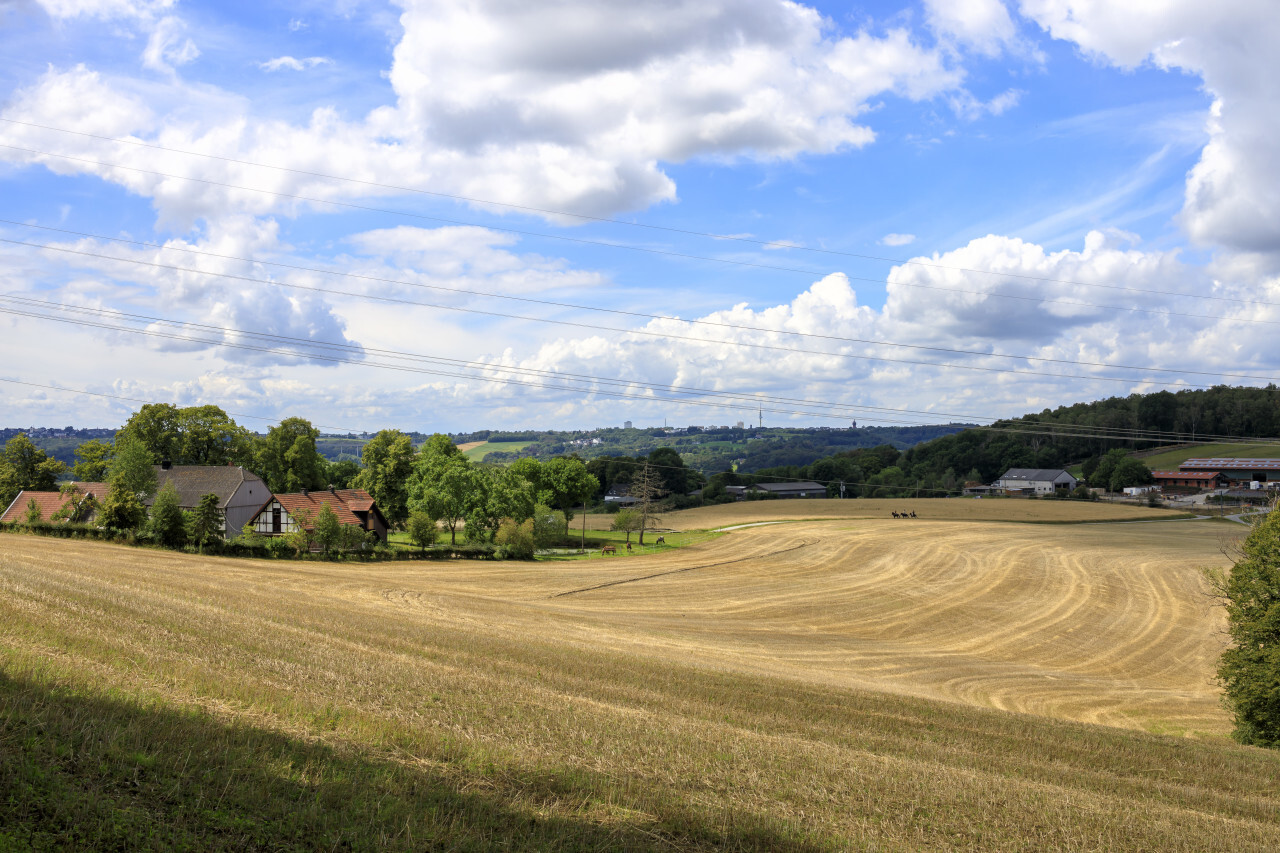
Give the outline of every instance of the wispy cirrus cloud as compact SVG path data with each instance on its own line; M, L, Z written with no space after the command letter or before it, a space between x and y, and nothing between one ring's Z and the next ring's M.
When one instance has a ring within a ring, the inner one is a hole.
M261 69L268 72L275 72L284 70L303 71L323 65L329 65L334 62L331 58L319 56L306 57L300 59L287 55L268 60L258 64Z

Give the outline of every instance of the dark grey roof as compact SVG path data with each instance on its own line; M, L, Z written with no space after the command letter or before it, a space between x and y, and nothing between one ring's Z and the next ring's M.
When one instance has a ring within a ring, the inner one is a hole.
M1071 475L1063 469L1031 469L1011 468L999 479L1004 480L1047 481L1052 481L1064 474Z
M251 483L255 489L260 485L262 497L267 497L269 493L264 482L254 474L236 466L173 466L167 469L154 465L157 481L157 492L168 483L172 482L179 496L179 505L183 508L195 508L204 494L213 493L219 497L219 507L224 509L240 487L246 483ZM148 496L146 503L150 506L155 494Z
M825 486L816 482L810 481L805 482L789 483L770 483L756 484L751 488L756 488L771 492L796 491L825 491Z

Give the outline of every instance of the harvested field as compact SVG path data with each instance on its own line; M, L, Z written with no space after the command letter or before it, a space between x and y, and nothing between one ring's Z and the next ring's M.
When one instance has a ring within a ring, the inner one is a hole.
M664 513L659 515L661 528L682 530L708 529L766 521L809 519L892 519L892 512L916 512L919 520L972 521L1003 521L1045 523L1060 523L1139 520L1178 517L1177 511L1098 502L1011 499L973 498L911 500L899 499L861 499L777 500L745 501ZM590 513L587 522L588 529L608 529L614 516L602 513ZM582 522L579 516L574 523L574 529Z
M303 847L359 846L560 849L847 849L1273 849L1280 844L1280 758L1217 738L1228 727L1211 680L1219 616L1203 593L1198 566L1223 564L1220 537L1244 532L1207 522L1066 526L875 518L794 522L740 530L667 554L565 563L339 564L229 560L22 536L0 536L0 766L19 766L49 742L49 758L31 778L43 804L73 794L145 808L187 846L280 846L262 827L280 825ZM1 827L22 799L0 778ZM101 725L104 746L75 744L70 766L61 750ZM66 771L69 793L38 788ZM1155 737L1148 731L1199 734L1199 738Z

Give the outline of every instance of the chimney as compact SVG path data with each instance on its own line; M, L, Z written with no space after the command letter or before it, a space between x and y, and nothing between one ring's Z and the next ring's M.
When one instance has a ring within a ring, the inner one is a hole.
M305 487L304 486L301 490L301 495L306 498L309 494L309 490Z
M333 484L328 485L328 491L332 494L336 495L335 488Z
M172 467L172 462L168 459L164 459L161 463L162 470L170 470Z

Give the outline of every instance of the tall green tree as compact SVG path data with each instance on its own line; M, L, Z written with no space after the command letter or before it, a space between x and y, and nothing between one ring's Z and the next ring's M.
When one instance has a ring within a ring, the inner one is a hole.
M356 459L344 458L332 462L326 461L325 479L327 483L341 489L356 487L355 482L362 470L360 464Z
M219 506L219 497L215 494L209 493L202 496L191 514L189 535L197 544L201 552L205 543L221 535L224 529L223 513Z
M1235 717L1234 737L1244 743L1280 749L1280 507L1276 507L1254 527L1243 543L1240 556L1227 575L1211 574L1210 580L1225 604L1231 645L1220 658L1218 675L1225 692L1225 701Z
M150 510L150 524L152 532L164 547L181 548L186 542L187 538L186 521L179 504L179 496L172 482L168 482L157 494Z
M1126 457L1118 462L1113 468L1108 483L1108 490L1112 492L1119 492L1129 487L1148 485L1154 482L1154 477L1151 471L1141 460L1131 457Z
M118 434L127 434L140 441L148 450L155 465L167 460L174 464L193 465L208 465L243 464L250 460L251 436L247 430L240 426L218 406L208 405L181 408L167 403L147 403L127 421Z
M389 429L381 431L364 446L362 453L364 466L353 482L355 487L364 489L373 497L389 523L396 527L402 526L408 516L408 502L409 482L417 456L411 438L398 430Z
M408 509L412 512L421 512L443 524L450 532L452 544L456 544L457 531L468 517L482 507L487 499L488 478L474 469L470 462L446 436L437 434L430 437L420 451L409 482Z
M660 447L651 452L648 457L648 461L660 480L661 486L664 490L677 495L687 494L690 489L691 475L694 480L700 479L696 474L686 467L684 460L677 451L669 447Z
M209 465L243 464L251 460L252 435L246 429L240 426L217 405L206 405L181 408L177 412L178 430L178 447L174 464Z
M328 486L325 480L326 464L315 447L320 432L303 418L285 418L279 425L269 428L267 435L257 439L254 453L256 473L263 478L270 490L277 493L292 493L305 489L320 489Z
M519 474L503 468L479 468L477 472L484 484L474 496L474 501L466 522L468 539L475 541L487 541L493 538L504 520L513 520L517 523L522 523L533 516L536 499L532 485Z
M53 491L58 477L66 470L65 464L48 456L46 452L38 447L23 433L19 433L9 440L0 452L0 503L6 508L21 491Z
M82 444L73 452L77 461L72 469L72 475L75 480L81 482L104 482L113 452L112 444L97 439L93 439Z
M144 499L155 492L156 484L156 476L152 455L141 440L130 434L118 435L113 455L107 470L107 481L111 487L110 492L127 492Z
M179 433L179 410L177 406L166 403L149 403L143 405L140 410L132 415L117 433L116 439L117 444L123 434L139 442L148 452L152 464L158 464L166 460L178 463L181 440Z
M596 477L589 473L585 464L579 459L571 457L559 457L550 460L542 465L542 496L549 499L551 505L564 513L566 518L565 535L568 536L568 527L574 516L574 510L591 497L599 487L599 482Z
M133 530L139 528L146 520L145 499L155 491L156 477L151 454L141 440L134 435L118 433L113 455L107 471L107 481L110 488L103 502L100 518L104 526L119 530Z

